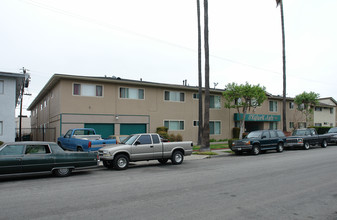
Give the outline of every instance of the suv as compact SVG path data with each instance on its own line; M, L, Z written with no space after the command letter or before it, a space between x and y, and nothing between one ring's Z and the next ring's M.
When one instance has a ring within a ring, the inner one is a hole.
M259 153L264 152L268 150L275 150L278 152L283 152L284 148L284 145L286 137L282 131L278 130L257 130L259 131L255 131L251 132L243 139L235 141L232 143L231 150L235 152L235 154L239 155L243 153L244 152L249 152L254 155L258 155Z

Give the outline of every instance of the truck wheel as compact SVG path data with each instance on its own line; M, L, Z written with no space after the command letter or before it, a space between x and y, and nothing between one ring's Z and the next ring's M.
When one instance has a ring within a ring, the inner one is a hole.
M251 153L253 155L258 155L260 153L260 149L258 145L257 144L253 145L253 147Z
M279 142L276 150L278 152L283 152L284 148L283 145L284 144L280 142L280 144Z
M168 160L167 158L163 159L158 159L158 162L162 164L166 164Z
M326 148L327 146L327 141L324 139L322 142L321 146L322 148Z
M56 176L61 177L65 177L70 175L72 171L70 168L59 168L61 169L57 169L53 171L53 174Z
M82 152L83 151L82 147L77 147L77 151Z
M174 165L177 165L182 163L184 159L184 156L182 152L178 150L179 151L175 151L172 156L171 160Z
M129 160L127 156L125 155L122 154L118 155L114 158L113 163L113 167L118 170L122 170L127 169L129 164Z
M304 148L305 150L309 150L310 149L310 145L309 142L305 142L304 144Z

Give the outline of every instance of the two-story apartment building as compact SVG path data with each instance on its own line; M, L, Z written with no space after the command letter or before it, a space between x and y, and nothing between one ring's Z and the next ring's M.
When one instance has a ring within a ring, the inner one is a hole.
M169 128L169 133L181 134L184 140L191 140L197 143L198 125L198 88L193 86L168 84L122 79L114 77L94 77L54 74L28 108L31 112L31 124L32 128L43 130L43 140L56 141L56 138L71 128L93 128L105 138L111 135L123 135L146 132L156 132L157 127L165 126ZM224 105L223 90L217 89L210 89L210 139L218 139L232 138L233 129L238 123L238 116L235 109L226 109ZM258 129L282 129L282 97L267 94L268 99L260 106L250 112L246 118L246 130L250 131ZM298 127L305 126L305 117L296 109L292 98L287 98L287 123L289 132ZM41 135L34 138L42 140Z
M15 110L20 94L20 90L25 78L23 74L12 73L6 72L0 72L0 101L1 105L0 112L0 141L5 142L11 142L15 141L15 130L16 126L15 121Z
M332 97L327 97L329 98L320 98L318 101L318 105L314 107L313 122L314 126L332 127L336 125L336 117L337 117L336 113L336 109L337 103Z

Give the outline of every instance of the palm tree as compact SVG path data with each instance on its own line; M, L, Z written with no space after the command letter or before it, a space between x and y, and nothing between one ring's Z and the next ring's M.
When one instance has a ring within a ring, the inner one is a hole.
M204 119L203 134L202 145L200 149L200 151L210 151L209 135L210 137L209 118L210 97L209 84L209 51L208 30L208 0L204 0L204 40L205 60L205 106Z
M198 92L199 100L199 111L198 109L199 115L198 134L198 145L201 145L202 136L203 132L203 119L202 112L203 114L202 107L202 79L201 60L201 34L200 15L200 0L197 0L197 9L198 27L198 74L199 88Z
M285 132L287 131L286 116L286 68L285 49L285 38L284 23L283 4L283 0L276 0L277 6L280 5L281 16L282 32L282 44L283 62L283 116L283 131Z

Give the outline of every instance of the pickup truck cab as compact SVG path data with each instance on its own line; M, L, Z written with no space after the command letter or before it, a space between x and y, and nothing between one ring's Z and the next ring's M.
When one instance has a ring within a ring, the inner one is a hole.
M94 129L90 128L78 128L74 129L70 129L65 135L58 138L57 141L58 145L62 148L66 150L79 151L97 151L102 147L103 147L108 144L116 144L116 140L114 139L103 139L102 140L101 135L97 135Z
M114 168L120 170L127 169L130 161L131 162L149 160L157 160L164 165L169 159L172 161L172 164L181 164L185 156L191 155L193 150L192 148L193 144L191 141L181 142L162 142L160 136L157 134L134 134L129 136L120 144L116 145L112 145L101 148L99 151L100 160L103 161L103 165L108 168Z
M330 140L330 136L332 136L327 134L322 135L318 135L317 131L313 128L306 128L304 129L297 129L293 131L292 136L287 137L285 147L290 148L294 148L298 147L302 148L306 150L310 149L310 146L319 145L323 148L327 148L327 144Z
M256 130L258 131L253 131L248 134L244 139L234 141L232 144L231 149L235 154L240 155L244 152L249 152L254 155L258 155L260 152L264 152L268 150L275 150L278 152L283 152L285 139L286 138L283 132L279 130Z

